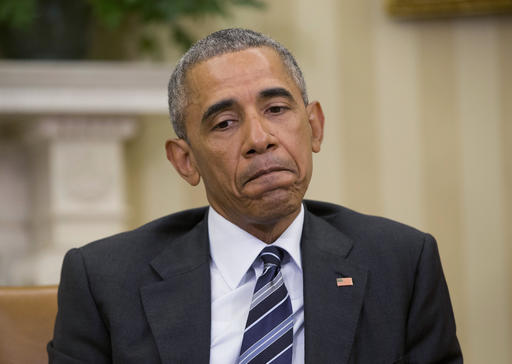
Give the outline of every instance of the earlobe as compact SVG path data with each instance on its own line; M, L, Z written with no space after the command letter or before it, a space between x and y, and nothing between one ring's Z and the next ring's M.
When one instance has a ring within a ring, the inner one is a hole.
M321 144L323 139L324 125L324 116L323 111L319 102L318 101L314 101L307 105L307 111L310 125L312 133L311 137L312 139L312 151L316 153L320 152Z
M200 180L200 175L198 170L189 144L184 139L170 139L166 141L165 147L167 158L171 163L182 178L186 180L190 185L195 186L199 184Z

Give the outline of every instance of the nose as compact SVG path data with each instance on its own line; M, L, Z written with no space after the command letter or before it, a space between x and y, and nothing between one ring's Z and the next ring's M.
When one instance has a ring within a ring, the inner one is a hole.
M244 122L245 135L244 142L244 155L249 158L253 155L261 154L276 147L277 147L277 138L273 135L268 121L264 118L258 115L247 116Z

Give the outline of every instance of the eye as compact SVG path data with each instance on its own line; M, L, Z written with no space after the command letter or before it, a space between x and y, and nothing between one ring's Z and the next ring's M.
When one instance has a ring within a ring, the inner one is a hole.
M216 130L222 130L227 128L232 125L233 121L234 120L223 120L214 125L213 129Z
M277 115L282 113L289 109L287 107L280 105L275 105L273 106L269 106L271 107L267 108L267 112L271 114Z

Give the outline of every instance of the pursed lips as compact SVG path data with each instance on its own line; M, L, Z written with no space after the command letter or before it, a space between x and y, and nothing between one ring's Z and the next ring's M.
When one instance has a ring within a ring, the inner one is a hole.
M270 166L272 167L268 167L260 169L255 173L250 176L244 183L244 185L262 176L275 172L283 171L292 172L291 170L282 166Z

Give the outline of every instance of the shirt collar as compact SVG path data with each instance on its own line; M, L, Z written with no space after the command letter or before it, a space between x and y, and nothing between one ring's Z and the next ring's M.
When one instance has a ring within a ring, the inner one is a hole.
M236 288L240 283L246 272L249 270L263 248L268 245L226 219L218 213L210 206L208 216L208 228L210 244L210 252L212 260L231 289ZM301 258L300 243L304 218L304 209L302 205L300 212L290 225L273 244L282 248L290 255L293 262L301 271Z

